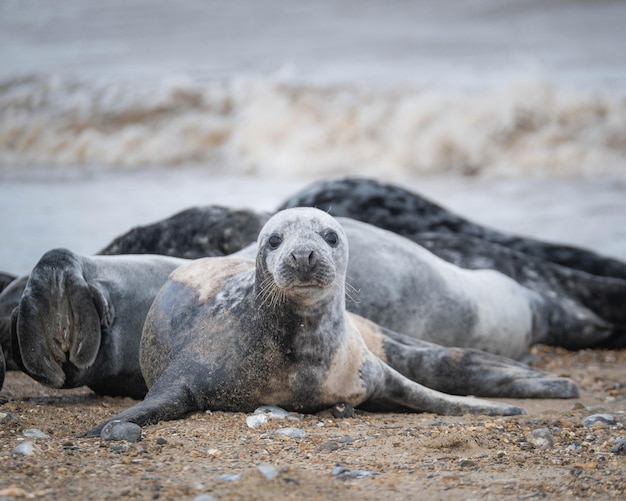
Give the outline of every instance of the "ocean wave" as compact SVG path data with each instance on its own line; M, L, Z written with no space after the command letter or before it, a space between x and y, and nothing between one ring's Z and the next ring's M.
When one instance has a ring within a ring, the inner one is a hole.
M543 177L626 176L626 100L620 96L568 89L537 78L524 78L496 89L468 92L422 88L374 88L351 84L317 85L268 79L201 83L182 78L147 83L79 81L54 77L31 77L0 82L0 167L97 165L120 168L207 163L207 168L227 168L230 172L282 175L363 174L407 175L430 174Z

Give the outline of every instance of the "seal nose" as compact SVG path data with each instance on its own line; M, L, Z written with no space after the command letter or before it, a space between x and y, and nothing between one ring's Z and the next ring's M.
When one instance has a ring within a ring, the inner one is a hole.
M291 251L291 255L294 265L299 268L305 267L309 267L314 266L317 261L317 254L314 250L306 248L299 248Z

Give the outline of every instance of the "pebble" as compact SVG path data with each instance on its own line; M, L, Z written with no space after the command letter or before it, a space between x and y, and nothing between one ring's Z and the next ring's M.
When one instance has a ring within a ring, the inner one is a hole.
M23 432L24 437L35 438L50 438L48 435L41 431L37 429L28 429Z
M306 432L299 428L294 428L288 427L286 428L281 428L274 431L274 435L275 434L283 435L292 438L303 438L306 436Z
M194 501L215 501L215 498L214 498L208 494L202 494L198 496L197 496L192 500Z
M458 460L458 465L463 468L472 467L476 466L476 462L470 459L466 458L462 458Z
M254 414L246 417L246 423L249 428L257 428L266 423L272 419L280 419L301 420L302 417L287 411L285 409L275 406L259 406L254 412Z
M233 482L238 481L242 478L242 474L240 473L238 474L224 474L218 477L218 481L219 480L227 482Z
M552 435L547 428L539 428L531 431L531 437L528 441L537 449L542 450L551 449L554 444L554 439Z
M268 418L277 419L284 419L292 417L291 413L282 408L275 406L261 406L254 411L254 414L258 414L267 415Z
M345 437L340 437L338 440L339 443L354 443L355 441L355 439L351 437L347 436L343 436Z
M331 412L334 417L340 419L346 418L350 418L354 417L354 408L350 404L344 403L337 403L332 407Z
M13 413L9 412L0 412L0 424L5 424L11 421L17 421L17 418Z
M611 452L615 454L624 455L626 455L626 438L620 438L616 440L615 445L611 448Z
M14 453L29 456L34 456L36 451L38 450L34 444L34 442L26 441L14 447L13 450Z
M598 425L602 427L614 426L616 423L615 417L610 414L593 414L583 419L582 424L586 427L591 427L595 425Z
M333 468L331 475L341 479L352 478L357 479L364 478L369 476L378 475L378 473L368 470L360 470L350 469L342 465L338 465Z
M254 429L259 427L263 424L267 423L269 420L268 416L264 414L254 414L256 415L246 416L246 422L247 426Z
M202 494L197 496L192 500L195 501L215 501L215 498L214 498L208 494Z
M263 477L270 481L278 477L279 473L278 469L272 465L266 464L262 464L257 466L257 470L263 475Z
M317 449L319 451L334 451L339 449L339 446L337 442L333 441L329 441L320 445Z
M108 423L102 430L100 435L101 439L106 440L136 442L141 441L141 432L142 430L140 426L134 423L115 420Z

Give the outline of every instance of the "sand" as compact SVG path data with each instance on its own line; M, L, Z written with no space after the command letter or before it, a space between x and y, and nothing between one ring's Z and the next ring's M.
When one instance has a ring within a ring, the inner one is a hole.
M185 419L144 427L141 442L131 443L78 438L79 433L134 404L129 398L98 397L85 388L61 391L43 387L21 373L9 372L1 396L6 401L0 408L0 413L11 413L0 426L0 498L41 499L192 499L204 493L217 500L244 499L336 499L346 496L358 499L526 499L623 498L625 489L626 451L611 452L620 439L626 439L626 351L587 350L576 352L540 346L532 349L532 365L574 379L581 387L581 398L570 400L506 400L526 408L527 416L500 418L473 416L449 417L430 414L369 413L358 411L353 419L334 419L328 411L294 420L271 420L255 430L246 425L246 414L218 412L192 414ZM600 412L615 416L616 425L584 427L582 419ZM272 433L283 427L297 427L305 431L305 438L290 438ZM34 456L13 453L14 447L26 441L34 442ZM23 431L37 428L50 438L26 438ZM272 465L277 478L268 480L257 467ZM338 464L348 470L338 475Z

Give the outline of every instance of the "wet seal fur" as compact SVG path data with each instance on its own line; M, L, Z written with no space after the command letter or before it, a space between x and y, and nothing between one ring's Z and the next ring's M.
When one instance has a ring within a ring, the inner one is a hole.
M462 235L476 238L552 263L598 276L626 279L626 263L577 247L541 241L536 239L509 234L479 225L455 214L422 196L396 185L379 181L374 179L348 176L328 179L314 182L286 200L279 206L278 210L296 207L315 207L328 212L333 216L353 218L413 239L417 235L427 233Z
M26 280L18 305L11 314L11 331L14 360L23 371L42 384L55 388L70 388L86 385L99 394L127 396L141 398L148 390L138 368L140 334L144 321L153 299L171 272L186 261L181 259L162 256L81 256L65 249L53 249L42 257Z
M544 303L555 307L551 316L544 315L548 334L535 336L535 341L573 349L590 348L626 348L626 263L580 248L546 242L504 233L471 222L419 195L398 186L367 178L341 177L313 183L281 204L280 209L302 206L317 207L335 216L355 219L406 237L441 258L462 268L497 270L540 295ZM440 343L445 343L444 339L436 339Z
M446 385L454 390L478 395L484 386L496 393L503 390L483 375L494 376L504 385L511 382L508 371L528 371L530 386L545 384L555 393L574 395L578 392L571 381L537 373L520 364L489 354L468 350L443 348L393 333L345 310L345 277L348 261L348 242L341 225L332 217L316 209L295 209L279 213L270 219L259 235L256 260L232 257L199 259L177 269L161 289L148 314L141 339L140 363L149 391L143 401L87 432L86 436L98 436L107 423L113 420L133 422L141 425L179 418L190 412L204 410L250 411L261 405L275 405L301 412L314 412L341 403L377 410L398 409L453 414L517 415L524 411L507 404L449 395L430 389L411 378L433 385ZM471 360L476 353L476 364L462 363Z

